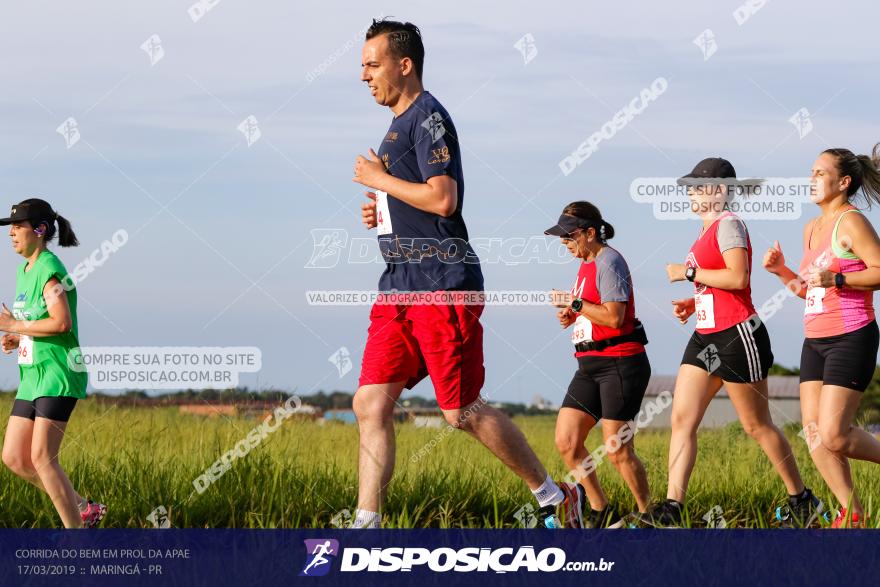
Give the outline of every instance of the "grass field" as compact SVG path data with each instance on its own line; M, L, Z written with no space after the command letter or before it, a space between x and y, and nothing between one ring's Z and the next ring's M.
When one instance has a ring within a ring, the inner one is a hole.
M344 509L355 510L357 427L339 423L320 424L291 418L244 457L236 460L226 474L200 494L194 491L193 480L258 425L260 420L241 418L208 418L178 413L174 408L126 409L81 401L74 413L60 458L79 492L108 504L109 512L103 527L153 527L147 517L158 505L166 507L173 527L229 527L260 528L327 527L335 514ZM397 429L397 470L389 488L385 527L502 528L518 526L513 514L524 504L534 502L526 487L479 445L463 433L401 425ZM729 527L767 527L786 492L759 448L736 426L700 433L700 451L689 494L689 517L695 526L703 525L702 516L718 504ZM61 524L48 498L4 468L0 472L0 527L54 527ZM647 468L653 497L664 498L668 432L644 430L636 438L637 449ZM538 416L516 419L540 457L557 479L566 473L553 445L554 418ZM880 473L876 465L855 462L854 475L873 528L879 523ZM788 434L807 482L825 502L835 504L809 458L804 442L789 428ZM605 461L598 470L609 498L627 512L635 503L611 465ZM12 398L0 400L0 412L9 413ZM598 445L600 436L594 431L587 443L591 449ZM411 458L430 446L416 462Z

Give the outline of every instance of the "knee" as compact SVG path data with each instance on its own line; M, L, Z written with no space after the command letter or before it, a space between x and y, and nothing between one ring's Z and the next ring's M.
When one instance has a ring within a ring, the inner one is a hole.
M557 435L555 439L556 448L561 456L565 459L575 458L574 457L579 448L583 446L583 442L578 442L578 439L571 435L565 434L561 435Z
M2 455L2 460L4 464L10 471L18 476L26 476L33 473L34 469L33 465L26 455L14 452L10 450L3 450Z
M481 419L487 420L498 419L498 416L502 414L490 406L486 404L482 398L479 398L471 404L460 408L443 410L444 417L448 425L456 429L473 432L476 429Z
M843 433L836 427L824 427L820 425L819 432L821 443L826 449L833 452L843 453L847 450L848 440L847 435Z
M741 421L744 432L750 437L755 440L759 440L771 429L766 423L756 420Z
M52 465L58 458L52 456L47 448L42 446L34 445L31 451L31 462L38 473L44 467Z
M472 430L474 424L473 420L476 416L476 415L461 409L453 409L451 410L444 410L443 415L445 420L449 426L455 429L465 431Z
M691 416L681 411L673 411L670 418L670 425L673 433L692 435L696 434L697 424Z
M626 466L632 464L635 460L635 455L631 445L625 445L612 452L609 450L607 454L609 461L616 467Z
M385 402L372 401L364 394L356 393L353 399L352 408L358 421L359 425L368 424L377 424L391 421L393 413L393 403L387 406Z

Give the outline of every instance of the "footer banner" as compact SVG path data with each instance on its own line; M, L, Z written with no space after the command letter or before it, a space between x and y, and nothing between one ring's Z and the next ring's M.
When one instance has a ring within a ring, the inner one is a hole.
M761 584L805 586L823 584L876 585L880 571L880 531L786 530L303 530L166 529L154 530L6 530L0 530L2 584L11 585L279 585L295 583L376 585L409 584L419 580L450 585L503 580L507 585L526 584L736 585Z

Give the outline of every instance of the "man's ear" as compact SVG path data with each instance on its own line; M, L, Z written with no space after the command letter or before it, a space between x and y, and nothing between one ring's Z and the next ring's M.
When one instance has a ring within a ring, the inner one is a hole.
M402 75L406 76L410 75L414 75L414 64L411 58L405 57L400 60L401 71Z

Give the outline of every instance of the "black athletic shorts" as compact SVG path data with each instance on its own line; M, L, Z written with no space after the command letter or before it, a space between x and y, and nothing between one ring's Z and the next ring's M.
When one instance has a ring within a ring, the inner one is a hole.
M77 398L71 397L52 397L44 396L31 401L16 399L14 402L11 415L27 418L33 420L37 417L45 418L56 421L67 422L77 402Z
M800 381L821 381L826 385L833 385L864 392L872 379L877 362L878 344L880 344L880 334L876 320L857 330L836 336L817 338L806 338L803 343L800 366Z
M773 356L769 336L766 328L756 315L752 318L721 331L705 334L694 332L685 350L681 363L696 366L730 383L752 383L766 379L773 362Z
M578 358L578 368L568 388L562 407L578 409L589 414L598 421L603 418L611 420L628 421L634 419L640 410L642 401L651 375L651 368L646 352L634 355L622 357L583 356Z

